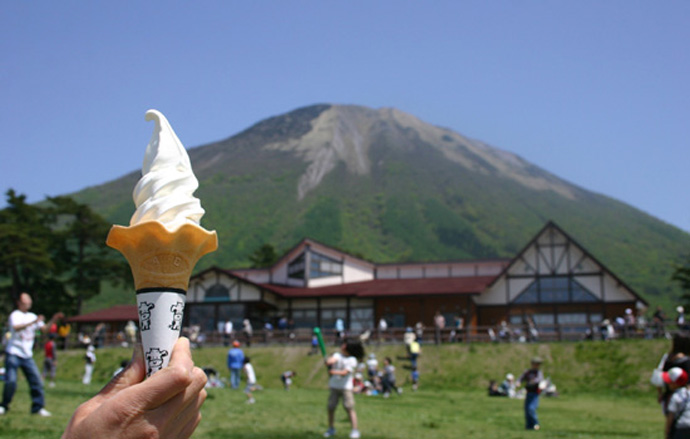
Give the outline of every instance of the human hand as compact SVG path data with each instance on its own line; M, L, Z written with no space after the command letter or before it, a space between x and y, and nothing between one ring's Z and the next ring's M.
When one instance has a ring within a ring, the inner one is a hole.
M146 373L141 345L136 347L130 364L95 396L78 407L63 434L62 439L86 439L103 436L106 431L108 438L119 439L156 438L185 439L191 436L201 419L200 408L206 398L205 384L207 380L204 372L193 364L188 338L181 337L176 343L173 349L169 366L159 371L144 381Z

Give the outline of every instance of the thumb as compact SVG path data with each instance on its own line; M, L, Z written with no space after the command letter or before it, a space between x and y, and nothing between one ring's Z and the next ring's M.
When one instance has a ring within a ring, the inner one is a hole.
M134 348L133 354L129 364L108 383L99 393L95 398L107 399L124 389L143 381L145 377L145 366L144 362L143 349L140 343L137 343Z

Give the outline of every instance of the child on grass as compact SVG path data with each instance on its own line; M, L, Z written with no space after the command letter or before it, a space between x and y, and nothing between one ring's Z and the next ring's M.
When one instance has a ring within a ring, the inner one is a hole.
M255 372L252 364L251 363L250 357L244 357L244 363L243 370L245 374L247 379L246 384L244 391L247 397L247 404L254 404L255 400L253 396L253 392L257 389L257 385Z
M534 357L531 361L531 367L523 372L519 380L520 383L524 384L527 392L524 405L525 419L525 428L528 430L539 430L540 427L537 415L537 411L539 404L539 399L542 389L540 385L544 379L543 373L540 368L544 360L539 357Z
M410 378L412 385L412 390L417 392L419 380L420 375L418 370L415 366L411 371Z
M281 380L283 384L284 388L284 390L289 391L293 381L293 379L297 374L297 372L289 370L284 372L281 376Z
M358 428L357 416L354 408L355 404L353 393L353 376L358 363L364 356L364 348L360 342L350 342L346 340L341 346L341 353L335 353L324 361L329 370L329 387L330 391L327 409L328 411L328 422L329 428L323 437L331 437L335 435L334 420L335 410L340 399L343 400L342 404L348 415L351 425L351 432L349 437L352 439L357 439L361 437Z
M385 357L384 362L384 366L382 378L382 389L384 398L388 398L392 390L398 393L402 393L402 388L397 387L396 385L395 368L390 357Z
M49 338L44 347L45 356L44 361L43 371L42 375L44 380L49 379L49 387L55 387L55 380L57 360L56 357L56 347L54 339L56 334L50 333Z
M662 377L672 394L668 403L667 412L667 417L665 427L665 434L667 439L686 439L690 438L690 391L688 388L688 375L686 371L677 367L673 367L667 372L663 372Z
M85 386L91 383L94 367L97 358L95 353L95 349L93 345L89 345L86 352L85 357L85 369L82 381Z

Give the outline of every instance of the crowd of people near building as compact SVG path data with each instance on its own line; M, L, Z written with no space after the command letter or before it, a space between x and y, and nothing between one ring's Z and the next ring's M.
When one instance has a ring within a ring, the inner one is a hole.
M430 322L419 321L407 327L394 327L384 316L373 326L353 331L347 327L345 319L337 318L332 327L323 328L324 334L332 334L333 345L338 345L346 338L358 337L363 343L395 343L407 337L407 329L411 327L418 340L436 344L475 341L510 342L531 342L560 340L562 334L567 334L564 339L601 340L608 341L623 338L669 338L674 331L690 329L690 321L686 320L683 306L677 306L674 318L668 318L660 306L651 315L644 310L625 309L623 314L614 318L605 318L587 323L563 323L545 322L530 315L520 316L517 323L504 319L488 326L468 327L464 314L447 315L437 311ZM221 339L226 347L234 340L240 340L246 345L257 342L298 344L311 339L310 328L295 328L293 323L285 317L280 317L276 325L267 320L258 331L253 329L250 319L244 319L241 325L235 325L230 321L219 323L218 331L210 336L214 340ZM192 347L201 347L208 339L198 324L183 328L183 334L192 340Z
M510 342L531 342L560 340L555 334L560 331L568 335L567 339L600 340L608 341L621 338L669 338L676 330L690 330L690 322L686 319L683 305L675 308L675 316L668 318L660 306L651 314L629 308L621 316L585 324L557 324L538 321L531 315L521 316L518 323L504 319L490 326L468 327L463 314L448 315L437 311L430 322L419 321L407 327L395 327L384 317L371 327L351 330L342 318L336 319L332 327L323 328L323 333L332 336L333 345L337 346L346 338L358 337L363 343L397 343L407 338L410 327L419 341L436 344L475 341ZM313 337L309 328L295 328L294 323L282 315L274 326L269 320L261 324L246 318L236 325L231 320L219 322L215 331L206 333L198 323L182 327L181 334L190 340L192 348L222 344L228 347L235 339L250 347L254 343L276 343L299 344ZM112 332L113 326L107 327L103 322L91 327L85 325L77 333L69 322L62 320L40 330L45 334L53 336L56 350L77 347L86 349L90 344L97 348L116 345L127 347L136 343L138 326L134 321L128 321L124 327ZM10 335L6 327L5 334Z
M681 331L690 330L690 321L686 320L684 306L676 306L676 315L671 320L667 316L660 305L653 314L648 315L642 310L637 312L631 308L626 308L623 314L612 319L606 318L586 324L563 324L547 323L538 325L532 316L525 316L525 323L512 324L505 320L501 320L498 324L488 327L486 332L490 341L495 342L536 342L542 340L558 340L559 336L553 336L559 332L578 334L581 340L597 340L610 341L615 339L636 338L670 338L675 331ZM569 340L579 338L570 336Z

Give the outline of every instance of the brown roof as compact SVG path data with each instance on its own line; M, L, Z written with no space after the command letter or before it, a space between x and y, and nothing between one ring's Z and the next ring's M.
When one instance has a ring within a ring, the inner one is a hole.
M335 296L378 297L419 295L481 294L496 276L473 276L471 277L439 278L411 279L380 279L369 281L310 288L279 286L272 284L261 284L262 287L289 298Z
M89 323L112 322L125 322L131 320L138 322L138 311L136 305L118 305L112 307L68 318L68 322L77 323Z

